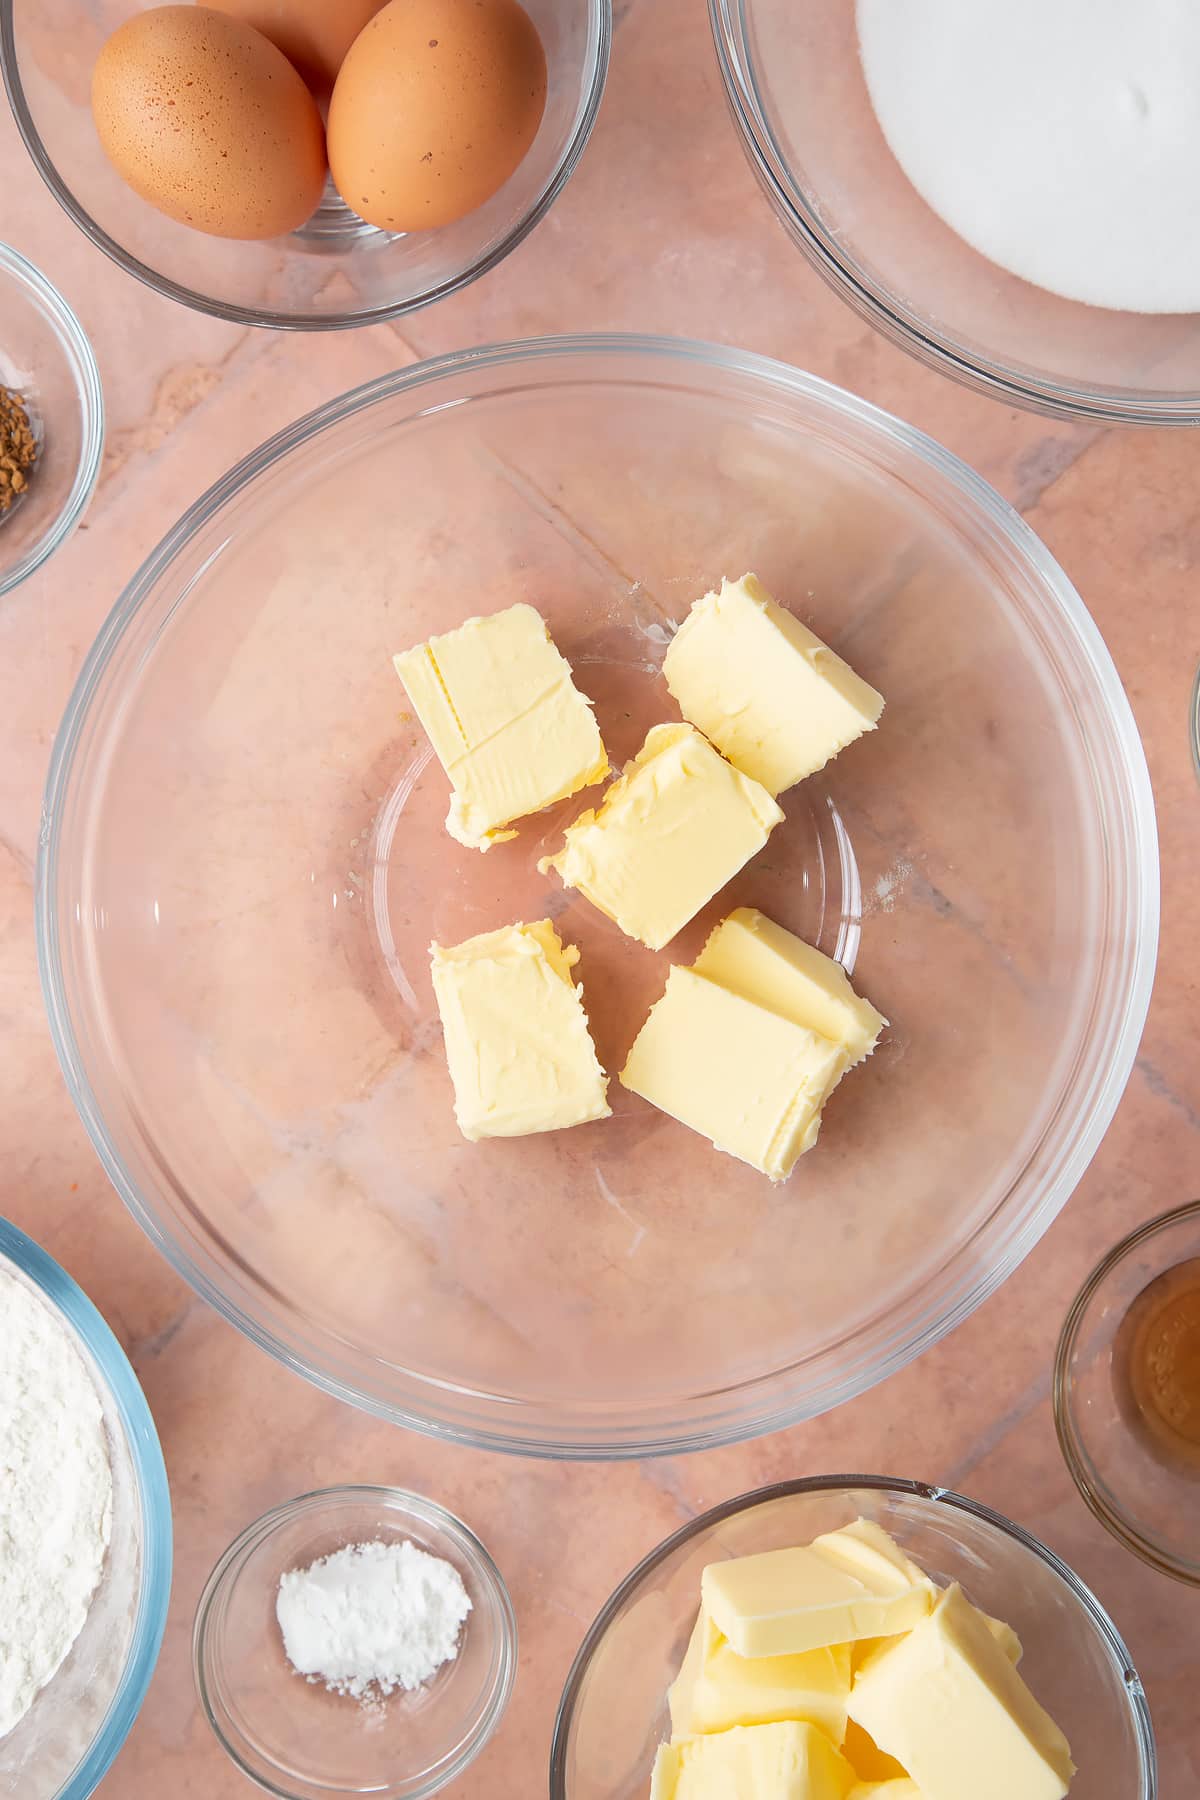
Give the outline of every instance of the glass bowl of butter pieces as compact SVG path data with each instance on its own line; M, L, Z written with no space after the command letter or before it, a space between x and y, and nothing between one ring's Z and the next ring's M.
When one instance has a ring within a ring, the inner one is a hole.
M40 893L41 952L51 1023L72 1093L118 1191L177 1268L236 1324L326 1388L402 1423L480 1446L603 1458L727 1443L833 1407L915 1356L998 1286L1055 1218L1095 1150L1126 1081L1146 1010L1157 941L1157 874L1151 789L1128 703L1084 603L1022 520L952 455L863 402L779 363L681 341L615 337L538 341L452 355L356 390L264 444L193 507L130 583L89 657L60 732L47 792Z
M977 1800L1154 1800L1157 1776L1153 1733L1144 1689L1104 1607L1053 1552L1000 1515L955 1493L909 1481L854 1475L787 1482L727 1502L686 1525L651 1553L618 1588L591 1627L566 1682L551 1750L550 1800L699 1799L743 1792L827 1800L923 1800L970 1793Z

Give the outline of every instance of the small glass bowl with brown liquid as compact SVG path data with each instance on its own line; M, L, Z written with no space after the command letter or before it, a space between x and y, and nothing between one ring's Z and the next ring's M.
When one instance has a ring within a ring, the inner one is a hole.
M1054 1372L1054 1410L1059 1439L1069 1469L1087 1505L1120 1541L1162 1572L1200 1587L1200 1200L1143 1225L1112 1249L1088 1278L1072 1306L1060 1336Z

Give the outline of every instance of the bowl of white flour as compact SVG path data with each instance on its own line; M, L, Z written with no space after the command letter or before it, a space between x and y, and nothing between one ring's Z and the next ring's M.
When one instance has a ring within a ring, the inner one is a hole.
M1200 10L1168 0L809 0L709 0L713 29L729 100L753 166L787 229L818 269L869 322L926 362L999 399L1056 415L1103 422L1193 425L1200 422L1200 243L1190 225L1200 136Z
M171 1511L165 1468L149 1408L123 1350L94 1306L57 1264L28 1237L0 1218L0 1545L0 1792L17 1800L86 1800L106 1773L137 1715L156 1661L165 1621L171 1576Z

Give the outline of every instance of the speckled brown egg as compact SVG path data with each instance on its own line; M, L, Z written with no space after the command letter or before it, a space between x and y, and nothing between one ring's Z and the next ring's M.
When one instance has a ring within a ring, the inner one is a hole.
M215 9L238 18L259 31L287 56L314 92L327 94L332 88L347 51L362 28L382 7L387 0L210 0Z
M290 232L305 222L320 201L326 173L323 130L317 106L302 78L278 49L251 27L206 7L173 4L135 15L106 41L93 71L92 108L101 143L120 175L150 204L174 219L211 235L242 239L267 239Z
M485 203L511 176L533 143L545 108L547 77L545 52L534 24L516 0L391 0L355 40L341 68L332 97L328 125L329 160L336 185L348 204L370 223L391 231L411 231L447 225Z

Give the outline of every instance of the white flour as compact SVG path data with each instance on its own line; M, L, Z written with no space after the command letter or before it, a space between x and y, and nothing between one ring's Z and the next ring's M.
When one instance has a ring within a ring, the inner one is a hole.
M879 122L897 160L919 193L962 238L999 265L1053 292L1101 307L1152 313L1200 311L1200 235L1193 226L1200 148L1200 7L1194 0L856 0L863 70Z
M401 1542L371 1542L348 1546L304 1568L281 1576L275 1607L287 1657L297 1671L335 1691L361 1699L373 1688L387 1696L397 1687L411 1691L429 1680L444 1663L456 1657L461 1628L472 1604L457 1569L406 1540Z
M12 1730L31 1706L37 1694L62 1665L83 1626L103 1568L111 1527L112 1478L101 1402L74 1341L51 1307L24 1283L0 1267L0 1738Z

